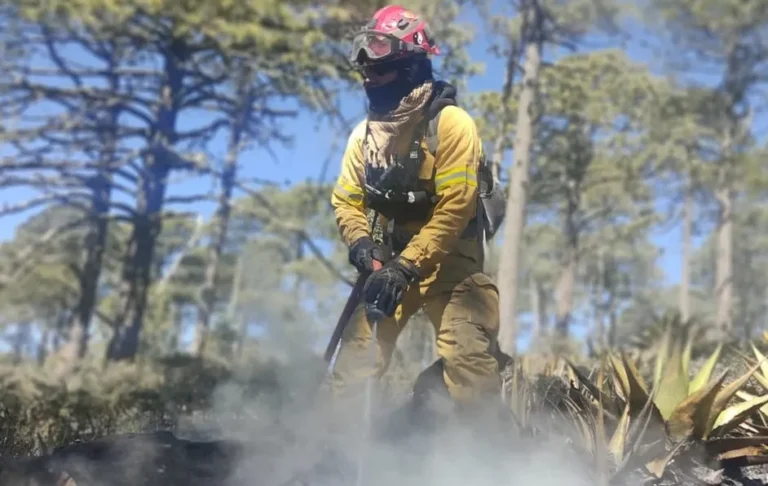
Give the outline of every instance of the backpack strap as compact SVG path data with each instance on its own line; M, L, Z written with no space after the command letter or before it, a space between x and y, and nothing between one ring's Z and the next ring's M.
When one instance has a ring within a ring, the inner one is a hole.
M470 235L474 232L478 244L480 269L483 269L485 265L485 238L483 221L485 216L484 209L484 205L478 195L476 213L461 236L466 236ZM425 136L427 148L433 157L436 156L438 144L438 127L441 110L446 106L456 104L452 102L450 102L431 107L428 113L429 117Z
M438 145L438 128L439 120L442 109L448 106L457 106L455 98L451 97L432 99L427 105L426 116L428 120L426 134L426 141L427 147L431 155L435 157Z
M429 120L427 125L426 136L426 140L427 148L431 155L435 157L438 144L438 125L441 111L439 109Z

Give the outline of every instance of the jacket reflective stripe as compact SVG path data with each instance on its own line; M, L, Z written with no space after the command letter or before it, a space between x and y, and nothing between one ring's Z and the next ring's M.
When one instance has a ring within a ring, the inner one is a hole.
M414 263L421 273L430 272L455 246L471 219L475 217L479 186L477 172L479 166L482 146L477 127L469 113L457 106L446 106L441 111L437 141L439 146L435 152L433 165L435 194L439 196L428 221L410 226L409 231L415 233L400 255ZM355 127L350 137L342 160L341 172L331 199L340 233L345 243L352 244L357 238L370 234L364 209L365 199L362 195L364 178L364 160L362 143L365 133L365 119Z
M438 194L448 187L458 184L464 183L472 187L477 187L477 178L476 171L467 167L460 167L436 174L434 181L435 181L435 189Z
M340 181L338 181L334 188L334 193L340 198L348 201L356 205L361 205L363 201L363 192L359 190L356 186Z

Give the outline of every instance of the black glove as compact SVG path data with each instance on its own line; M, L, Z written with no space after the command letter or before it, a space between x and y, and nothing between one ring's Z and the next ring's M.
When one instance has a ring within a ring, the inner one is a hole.
M353 243L350 248L348 257L351 264L361 273L373 271L373 259L383 263L384 259L384 251L369 237L365 236L360 238Z
M418 271L412 263L402 258L397 258L388 262L380 269L372 273L365 282L362 293L362 298L366 305L366 313L369 323L378 322L386 316L393 316L397 307L400 303L409 285L418 278Z

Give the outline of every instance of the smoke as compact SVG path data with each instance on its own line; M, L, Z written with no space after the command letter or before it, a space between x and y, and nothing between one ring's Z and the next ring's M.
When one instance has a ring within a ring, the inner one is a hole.
M373 413L369 424L366 420L364 393L334 401L322 383L326 373L324 361L309 354L296 354L289 360L274 363L275 386L252 387L241 385L242 379L218 386L210 412L188 416L171 434L151 434L137 438L122 436L68 447L57 459L79 486L157 485L288 486L495 486L499 485L590 486L596 483L583 457L575 453L566 435L557 433L558 425L546 414L534 419L555 433L532 437L521 434L501 400L457 413L442 383L442 371L437 361L417 378L412 397L391 397L383 387L374 387Z
M511 420L505 420L497 407L489 406L487 411L475 410L467 416L456 415L444 396L434 395L418 408L410 401L384 407L389 401L377 395L370 431L366 427L363 394L335 402L325 389L317 389L323 373L317 373L317 362L285 362L279 373L280 386L275 392L247 398L236 386L224 385L217 392L213 415L219 417L233 417L232 421L220 420L204 434L238 441L245 444L245 450L228 475L226 486L363 486L457 486L461 485L484 486L535 484L539 486L585 486L595 484L587 469L562 437L533 438L520 436ZM198 427L195 433L200 434L204 431Z
M66 447L66 452L54 458L79 486L116 486L134 484L177 486L215 485L232 486L495 486L499 485L586 486L597 484L582 456L575 454L566 434L558 435L556 423L550 423L551 435L530 437L520 433L500 402L456 413L449 396L435 382L443 376L435 364L418 378L414 396L407 400L385 400L381 387L376 390L370 430L366 427L363 393L336 402L320 384L324 374L323 360L288 361L276 367L278 387L266 387L254 395L249 388L227 382L216 389L213 409L204 415L189 416L173 435L160 433L134 437L122 435ZM530 420L551 421L551 417L544 415ZM36 484L10 481L2 484Z

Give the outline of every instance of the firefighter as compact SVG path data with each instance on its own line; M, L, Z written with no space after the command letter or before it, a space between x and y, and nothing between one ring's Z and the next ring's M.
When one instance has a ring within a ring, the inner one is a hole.
M361 300L343 334L331 381L332 390L339 395L364 382L369 375L381 376L388 367L398 335L415 312L422 309L435 328L438 354L442 364L443 379L454 404L471 404L487 396L498 396L500 385L499 364L492 353L499 326L497 286L483 271L478 194L478 174L484 150L472 116L456 104L456 89L448 83L434 78L430 56L440 54L425 20L401 6L393 5L380 9L354 39L350 60L362 75L368 102L367 116L352 130L343 156L341 170L331 197L341 238L349 249L349 261L361 272L368 272ZM366 211L371 210L386 223L385 241L374 241ZM376 331L376 365L371 369L370 349L374 321ZM375 269L373 261L383 262L383 267Z

